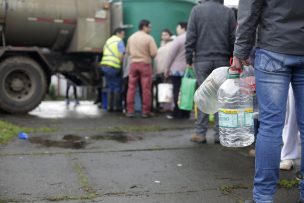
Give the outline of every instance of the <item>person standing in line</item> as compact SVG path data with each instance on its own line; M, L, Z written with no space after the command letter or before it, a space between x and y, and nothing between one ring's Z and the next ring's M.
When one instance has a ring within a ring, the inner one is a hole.
M130 57L131 63L130 61L129 79L127 97L127 110L126 117L134 117L134 113L135 93L137 85L138 80L140 80L142 93L142 117L147 118L153 116L151 110L152 96L151 98L152 74L152 58L156 57L157 51L157 46L154 39L150 34L152 27L150 21L146 20L141 20L139 24L139 31L138 31L129 37L127 45L127 53Z
M299 135L298 126L296 120L295 104L293 91L291 85L289 88L287 103L286 112L286 118L284 127L282 132L283 146L281 152L281 156L280 169L283 170L290 170L294 168L294 160L298 158L299 158Z
M256 90L259 107L259 119L260 123L256 143L255 171L253 195L253 199L246 202L267 203L273 203L279 177L279 170L282 140L282 130L284 126L286 111L286 105L290 82L293 88L297 122L301 136L302 149L304 145L304 73L304 3L300 0L243 0L239 1L238 24L234 49L234 58L232 66L241 69L243 65L250 65L249 57L250 51L255 44L255 37L257 36L255 59L254 63L256 83ZM300 198L299 202L304 202L304 180L302 179L299 184L300 192ZM299 177L304 175L304 159L302 159L300 173ZM304 157L304 150L301 151L301 157ZM255 34L258 27L258 35Z
M230 65L229 60L232 55L235 36L236 22L235 15L232 10L223 5L223 0L204 0L201 4L194 7L191 12L189 19L185 46L186 52L186 60L187 66L192 67L193 65L199 87L212 71L216 68ZM209 116L198 110L198 118L196 124L196 133L191 137L191 141L202 143L206 143L206 137L208 126ZM219 143L218 114L215 114L215 143Z
M129 73L129 66L130 68L129 55L127 54L125 54L123 61L123 67L122 90L122 103L123 113L126 113L127 111L127 93L128 89Z
M174 109L172 113L173 114L168 114L167 117L169 119L178 119L189 118L190 116L190 111L183 110L179 109L178 102L179 93L181 85L182 78L185 72L187 66L185 56L185 47L184 45L186 40L187 22L179 22L176 29L177 35L177 36L173 41L171 45L168 57L168 63L167 68L165 72L165 75L166 79L169 75L173 86Z
M172 41L172 32L168 29L166 28L162 30L161 34L161 38L160 47L162 47L166 45L167 44Z
M171 103L160 104L158 101L158 85L161 83L165 82L164 78L164 74L166 69L169 51L170 51L170 47L172 43L172 34L170 30L166 28L162 30L161 35L161 41L160 46L157 52L153 65L153 84L152 95L154 91L155 88L155 93L154 100L156 105L155 108L156 111L164 111L168 105L171 106Z
M122 108L121 102L122 74L121 76L122 70L122 62L125 50L125 46L123 40L125 36L125 32L123 28L118 28L114 30L113 36L108 39L105 44L103 50L103 56L101 62L101 68L103 73L105 77L108 90L107 97L108 102L107 103L107 111L120 111Z

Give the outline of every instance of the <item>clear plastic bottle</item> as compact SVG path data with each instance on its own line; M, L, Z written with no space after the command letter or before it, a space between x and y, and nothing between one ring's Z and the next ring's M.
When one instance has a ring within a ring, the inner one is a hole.
M202 84L196 91L194 96L194 100L201 111L207 114L213 114L217 112L219 107L218 105L217 94L219 88L227 78L227 71L229 67L219 67L212 71L212 72L206 79Z
M223 146L230 147L243 147L251 145L254 141L254 133L253 110L253 99L252 90L244 86L240 85L241 81L239 72L230 68L228 71L228 75L227 79L221 86L218 91L219 115L219 129L220 141Z

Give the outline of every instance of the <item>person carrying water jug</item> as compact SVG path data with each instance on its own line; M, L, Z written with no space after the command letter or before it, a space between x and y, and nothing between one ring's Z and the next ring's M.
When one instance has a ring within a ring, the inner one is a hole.
M239 68L250 63L248 59L250 51L254 45L255 37L258 36L254 63L256 84L256 90L259 107L259 118L260 124L256 142L256 160L253 195L253 199L246 202L267 203L273 203L279 177L280 156L282 143L282 131L285 122L287 95L288 97L289 84L291 83L294 93L297 122L299 128L302 146L304 142L304 52L304 5L302 0L243 0L239 1L238 24L234 49L234 61L233 66ZM299 202L304 202L304 180L302 179L299 185L300 191L300 198ZM302 158L301 165L301 169L299 177L303 177L304 171L304 159ZM304 158L304 151L302 148L301 153ZM255 34L258 26L258 35Z

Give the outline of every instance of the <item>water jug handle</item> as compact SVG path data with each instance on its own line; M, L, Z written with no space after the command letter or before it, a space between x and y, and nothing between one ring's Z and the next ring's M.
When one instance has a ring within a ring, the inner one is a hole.
M238 69L234 67L229 67L227 70L227 78L230 79L235 78L239 78L240 76L241 71L242 73L242 69Z

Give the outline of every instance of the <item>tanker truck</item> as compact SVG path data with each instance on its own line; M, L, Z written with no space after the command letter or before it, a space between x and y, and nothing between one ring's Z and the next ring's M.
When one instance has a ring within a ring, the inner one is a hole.
M78 85L83 85L94 86L100 83L98 68L96 66L102 52L102 48L106 40L110 35L113 28L122 25L122 6L120 2L115 3L111 3L107 0L0 0L0 84L0 110L11 113L25 113L30 111L40 104L48 90L52 74L59 73L71 80Z

